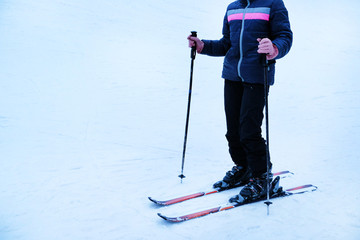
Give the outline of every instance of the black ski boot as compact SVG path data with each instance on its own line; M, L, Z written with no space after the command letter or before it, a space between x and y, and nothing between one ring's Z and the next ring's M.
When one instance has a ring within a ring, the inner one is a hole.
M241 190L239 194L231 198L230 198L229 202L234 203L242 203L251 202L262 199L265 199L267 195L267 184L268 180L267 177L267 173L264 173L264 174L257 178L251 178L249 183ZM279 182L280 178L278 175L271 183L272 178L272 174L270 174L269 179L270 183L271 181L269 194L271 198L272 197L282 193L282 187L279 186Z
M212 187L218 190L223 190L240 186L242 186L248 183L250 178L251 174L248 168L246 168L239 166L235 166L231 169L233 170L228 171L223 179L223 180L216 182Z

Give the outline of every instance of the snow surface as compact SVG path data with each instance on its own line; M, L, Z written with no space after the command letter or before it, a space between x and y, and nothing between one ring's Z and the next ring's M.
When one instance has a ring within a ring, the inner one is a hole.
M187 150L183 184L177 176L180 172L190 67L190 51L187 46L186 36L193 30L197 30L200 38L217 39L221 37L222 19L229 1L209 0L155 1L133 0L56 0L18 1L2 0L0 6L0 150L1 157L0 182L0 240L116 239L360 239L360 155L359 151L360 135L360 44L360 2L356 0L337 1L317 0L286 1L294 34L294 45L288 56L278 62L276 82L270 93L270 147L275 171L288 169L297 173L293 178L281 180L284 187L313 183L319 187L317 192L276 200L270 208L270 216L266 216L266 205L258 203L179 224L170 224L157 217L156 212L174 216L213 206L226 201L236 190L168 207L156 207L146 197L163 199L208 188L232 167L227 151L223 105L223 81L221 77L222 59L198 55L195 61L193 92Z

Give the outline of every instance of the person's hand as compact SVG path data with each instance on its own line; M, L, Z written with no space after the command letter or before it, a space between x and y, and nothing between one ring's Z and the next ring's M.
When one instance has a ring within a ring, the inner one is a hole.
M204 47L204 44L199 38L191 36L190 34L187 39L188 39L189 43L189 46L190 48L196 46L196 49L197 53L201 53Z
M261 54L267 54L266 58L269 60L274 59L278 54L278 50L276 46L277 45L274 45L270 39L266 38L260 39L262 38L258 38L257 40L259 43L258 47L258 51L257 52Z

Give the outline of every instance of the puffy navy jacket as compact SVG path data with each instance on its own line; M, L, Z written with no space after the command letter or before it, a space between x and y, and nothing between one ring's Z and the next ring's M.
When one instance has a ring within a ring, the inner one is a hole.
M258 47L258 43L257 38L270 38L280 52L275 59L281 58L287 54L291 47L292 43L292 34L288 17L288 13L282 0L237 0L229 5L224 18L223 29L223 37L219 40L202 40L204 43L202 54L213 56L225 56L222 75L223 78L234 81L241 81L249 83L257 83L264 84L264 72L260 54L257 53ZM270 60L268 79L270 85L274 84L275 65L275 61Z

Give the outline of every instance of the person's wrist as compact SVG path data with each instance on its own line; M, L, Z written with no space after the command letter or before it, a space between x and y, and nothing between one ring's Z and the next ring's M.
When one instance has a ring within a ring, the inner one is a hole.
M272 53L267 55L267 60L271 60L275 58L276 58L279 52L277 47L274 43L273 46L273 51Z
M197 52L200 53L201 53L204 47L204 42L203 42L200 40L197 44Z

